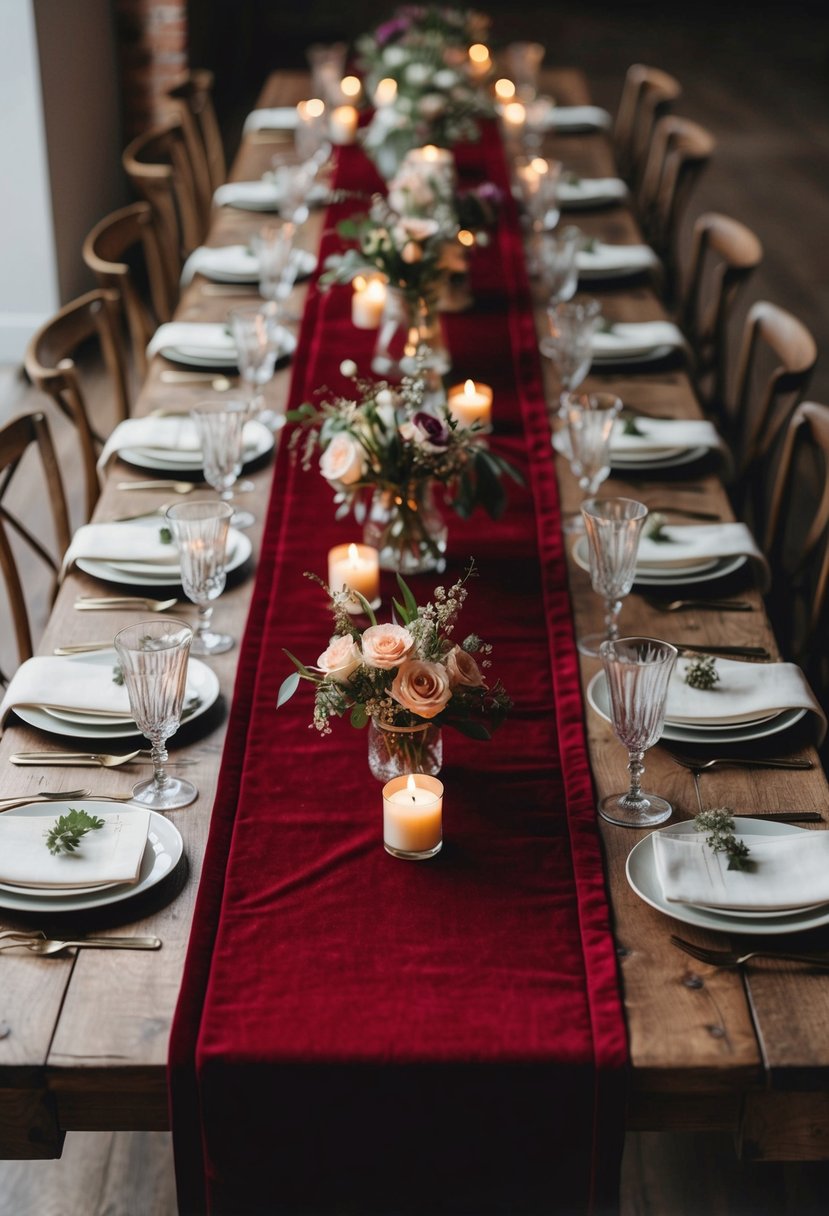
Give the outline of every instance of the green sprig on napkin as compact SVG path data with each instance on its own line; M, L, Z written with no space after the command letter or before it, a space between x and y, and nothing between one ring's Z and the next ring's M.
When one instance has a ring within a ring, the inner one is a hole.
M720 679L720 675L715 669L716 658L709 655L696 657L689 664L685 677L685 683L691 687L703 690L711 690Z
M85 811L70 808L67 814L59 816L51 829L44 833L49 851L54 855L73 853L77 850L84 835L91 831L104 827L105 822L103 818L91 815Z
M753 869L753 864L749 859L749 848L744 842L736 838L734 821L730 807L722 807L699 813L693 821L699 831L708 833L705 843L715 852L725 852L728 859L728 869L746 871Z

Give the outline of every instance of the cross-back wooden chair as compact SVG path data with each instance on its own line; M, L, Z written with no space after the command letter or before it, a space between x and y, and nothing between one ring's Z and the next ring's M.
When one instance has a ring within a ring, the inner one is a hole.
M104 440L93 424L84 384L86 377L79 371L78 362L89 342L98 346L106 375L107 395L115 403L115 424L129 416L129 402L126 357L121 335L118 294L108 289L97 289L67 304L35 333L28 344L24 360L26 373L33 384L50 397L64 416L72 423L78 435L85 486L85 503L86 519L91 515L100 493L96 464L97 451Z
M679 227L693 187L712 156L715 146L714 137L698 123L668 113L655 123L645 166L636 199L639 217L648 240L662 259L665 270L666 289L669 299L674 296L676 285L677 243Z
M122 153L123 168L138 195L149 203L156 219L163 252L171 277L177 282L185 258L200 244L206 232L206 223L200 211L195 177L183 127L179 118L172 118L133 139Z
M165 95L172 111L181 122L191 159L202 219L206 226L209 222L213 193L226 180L226 161L221 133L213 101L214 74L207 69L192 69Z
M713 211L700 214L694 224L690 256L685 276L686 284L679 306L679 322L693 349L695 358L694 374L698 396L709 411L721 413L726 396L728 379L728 327L738 296L763 257L763 248L757 236L747 227L733 218Z
M772 571L772 586L766 603L784 656L803 665L824 705L829 697L829 651L826 640L829 617L829 407L806 401L797 407L787 427L771 497L764 546Z
M741 350L732 402L726 409L722 424L735 456L735 472L731 491L736 510L751 522L758 535L762 534L768 515L769 487L773 480L783 435L796 407L806 391L817 357L816 342L807 327L791 313L767 301L757 301L749 310L743 329Z
M49 601L54 597L60 563L71 539L66 500L60 470L46 417L40 411L16 417L0 428L0 572L3 577L19 663L33 655L32 623L24 586L31 582L21 564L33 557L45 564L53 577ZM43 502L48 503L56 551L50 551L39 535L43 519L38 505ZM41 479L33 479L34 468L28 463L21 472L21 464L30 452L39 455ZM19 470L18 487L25 481L25 494L17 504L8 501L16 495L11 487ZM7 684L9 676L0 669L0 682ZM14 552L22 547L20 562Z
M677 79L660 69L638 63L630 65L626 73L615 121L613 137L615 155L621 175L634 187L638 186L644 169L655 123L658 119L666 114L683 91Z

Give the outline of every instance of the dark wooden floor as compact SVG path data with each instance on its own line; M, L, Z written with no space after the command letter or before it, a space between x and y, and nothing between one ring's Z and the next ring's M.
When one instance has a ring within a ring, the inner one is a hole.
M588 72L596 101L615 111L626 66L638 60L677 74L685 89L678 111L706 125L719 140L716 156L691 201L685 229L702 209L721 209L753 227L766 247L765 262L749 288L737 323L753 299L768 298L796 313L814 332L821 354L810 397L829 402L829 4L696 4L680 11L671 3L525 2L502 14L493 4L496 31L502 38L527 37L545 41L550 62L581 64ZM829 1173L826 1166L741 1165L726 1137L648 1133L629 1137L624 1164L622 1216L823 1216L829 1209ZM0 1216L175 1216L169 1136L159 1133L70 1134L61 1162L0 1164ZM197 26L192 37L194 60L217 71L231 155L241 123L265 71L274 66L302 66L301 48L313 39L350 35L386 13L391 5L362 0L344 6L331 0L295 7L252 0L190 0ZM33 406L40 399L21 382L16 368L0 368L0 418ZM222 23L244 16L254 30L277 22L279 36L227 38ZM261 46L260 63L251 65L250 54Z

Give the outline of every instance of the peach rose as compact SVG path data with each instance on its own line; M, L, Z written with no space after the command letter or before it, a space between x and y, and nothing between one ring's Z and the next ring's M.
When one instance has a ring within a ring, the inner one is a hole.
M452 695L447 669L441 664L418 660L411 660L402 664L397 673L391 687L391 695L402 707L423 718L431 718L440 713Z
M370 626L362 635L363 660L367 665L381 669L389 669L400 666L407 658L414 645L414 640L410 632L404 627L392 624Z
M362 655L359 648L353 638L347 635L333 637L327 649L318 658L317 665L327 678L344 683L362 662Z
M446 657L446 665L451 686L462 685L472 687L480 687L484 683L482 674L475 659L459 646L455 646Z
M362 447L353 437L345 432L339 432L333 437L320 458L319 465L322 475L330 482L338 482L344 485L348 485L360 480L365 470L365 457Z

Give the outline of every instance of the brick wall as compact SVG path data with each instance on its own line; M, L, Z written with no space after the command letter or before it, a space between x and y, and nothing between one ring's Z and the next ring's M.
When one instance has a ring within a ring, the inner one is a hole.
M165 112L160 100L165 91L178 79L188 66L188 41L187 0L114 0L122 95L124 136L127 141L161 119Z

